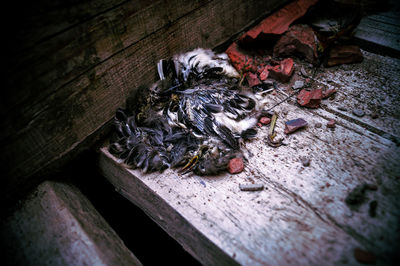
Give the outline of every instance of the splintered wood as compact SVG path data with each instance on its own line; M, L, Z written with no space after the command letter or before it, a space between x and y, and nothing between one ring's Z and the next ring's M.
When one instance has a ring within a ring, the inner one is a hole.
M193 175L179 175L176 171L168 170L163 173L143 174L139 171L127 169L107 151L107 143L101 150L99 166L103 174L115 187L124 196L142 209L189 252L202 263L208 265L240 264L245 265L352 265L362 262L366 258L379 264L390 264L399 247L400 191L400 142L400 97L398 93L400 70L400 61L364 52L364 60L361 64L340 66L328 69L319 69L314 77L313 88L336 89L336 95L322 101L320 109L310 109L297 106L294 98L279 105L273 110L279 114L275 129L278 138L285 137L281 146L273 148L267 145L268 127L261 127L255 140L246 143L243 148L246 158L244 171L235 175L226 174L210 177L201 177ZM291 82L266 96L271 107L289 95L294 82L300 78L301 62L296 62L296 72ZM376 186L376 190L364 189L358 206L350 208L345 199L358 185ZM302 117L307 122L307 126L289 135L284 134L285 122ZM261 190L246 192L240 190L240 184L252 184L265 188ZM363 109L365 115L360 117L353 114L352 109ZM335 127L330 129L327 125L332 118L335 122ZM304 157L309 161L305 166Z

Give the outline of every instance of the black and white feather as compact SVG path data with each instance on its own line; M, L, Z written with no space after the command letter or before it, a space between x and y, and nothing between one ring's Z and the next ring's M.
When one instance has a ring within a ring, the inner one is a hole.
M199 79L216 72L231 78L240 78L239 74L233 66L229 63L229 59L226 53L215 54L212 50L208 49L198 48L189 52L176 55L168 60L160 60L157 66L160 79L161 80L169 78L175 79L179 82L188 82L191 78Z

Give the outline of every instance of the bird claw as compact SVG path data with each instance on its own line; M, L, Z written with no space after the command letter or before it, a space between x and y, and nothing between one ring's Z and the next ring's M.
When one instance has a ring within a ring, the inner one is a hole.
M283 139L280 139L276 141L274 141L272 136L270 135L268 135L267 140L267 144L272 147L275 148L276 148L282 145Z
M187 164L181 169L180 168L179 173L181 173L185 174L193 170L193 169L196 165L199 160L199 156L197 155L195 155L195 156L191 158Z

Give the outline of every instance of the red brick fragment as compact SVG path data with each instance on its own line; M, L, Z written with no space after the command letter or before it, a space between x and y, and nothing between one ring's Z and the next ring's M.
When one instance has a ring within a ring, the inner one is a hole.
M300 118L299 118L297 119L296 119L285 122L285 128L284 132L285 134L289 134L295 132L295 131L308 125L308 124L304 119Z
M299 105L311 108L318 108L320 105L322 97L322 90L320 89L316 89L309 91L308 91L304 89L300 91L300 92L297 96L297 101Z
M336 89L332 88L334 89L329 89L324 91L322 94L322 98L325 99L329 97L335 93L336 93Z
M261 84L261 82L258 77L257 74L251 73L252 72L247 72L246 74L246 78L250 87L253 87L257 85Z
M336 121L333 119L329 120L329 122L327 123L327 127L330 128L335 128L336 126Z
M250 71L253 72L257 72L260 64L255 59L253 56L247 54L245 50L241 49L236 42L235 42L230 45L226 51L227 54L230 59L232 64L239 73L242 72L246 72Z
M359 248L355 248L354 251L354 256L356 260L360 263L365 264L375 264L376 262L376 256L371 252L363 250Z
M230 160L228 164L228 168L227 168L229 173L234 174L239 173L243 171L244 167L243 159L241 158L234 158Z
M260 123L264 125L268 125L271 121L272 120L268 117L261 117L259 120Z
M241 44L247 44L255 42L259 38L261 39L266 36L271 35L278 35L282 34L287 31L291 23L304 15L308 9L310 7L318 2L318 0L295 0L266 18L262 21L256 26L244 34L238 39Z
M261 80L263 81L267 79L269 75L269 72L270 66L268 66L264 67L264 68L259 75L260 79Z
M253 59L246 55L239 47L236 42L235 42L230 45L226 51L227 54L230 59L232 64L235 68L237 71L242 72L248 71L252 68L249 66L253 65Z
M318 55L317 50L318 40L312 28L306 25L292 25L289 29L277 42L274 47L274 56L279 57L286 57L294 54L299 55L305 58L308 62L315 64L318 63Z
M293 59L289 58L285 58L287 59L282 60L279 64L274 66L268 65L264 68L264 69L261 75L260 73L260 78L262 81L264 77L269 77L282 82L286 82L289 81L289 80L292 75L294 71L294 63Z
M363 55L359 47L355 45L337 45L331 49L328 55L328 57L325 63L325 66L329 67L337 65L344 64L358 63L363 61Z

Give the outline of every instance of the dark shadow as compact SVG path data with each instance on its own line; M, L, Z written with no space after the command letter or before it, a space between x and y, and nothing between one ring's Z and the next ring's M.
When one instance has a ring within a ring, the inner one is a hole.
M91 202L96 209L116 232L126 245L144 265L161 265L170 262L180 265L200 265L200 263L184 250L181 245L172 238L164 231L140 209L115 191L113 186L102 176L98 172L96 166L96 156L95 152L88 151L79 156L65 169L72 183L76 185Z

